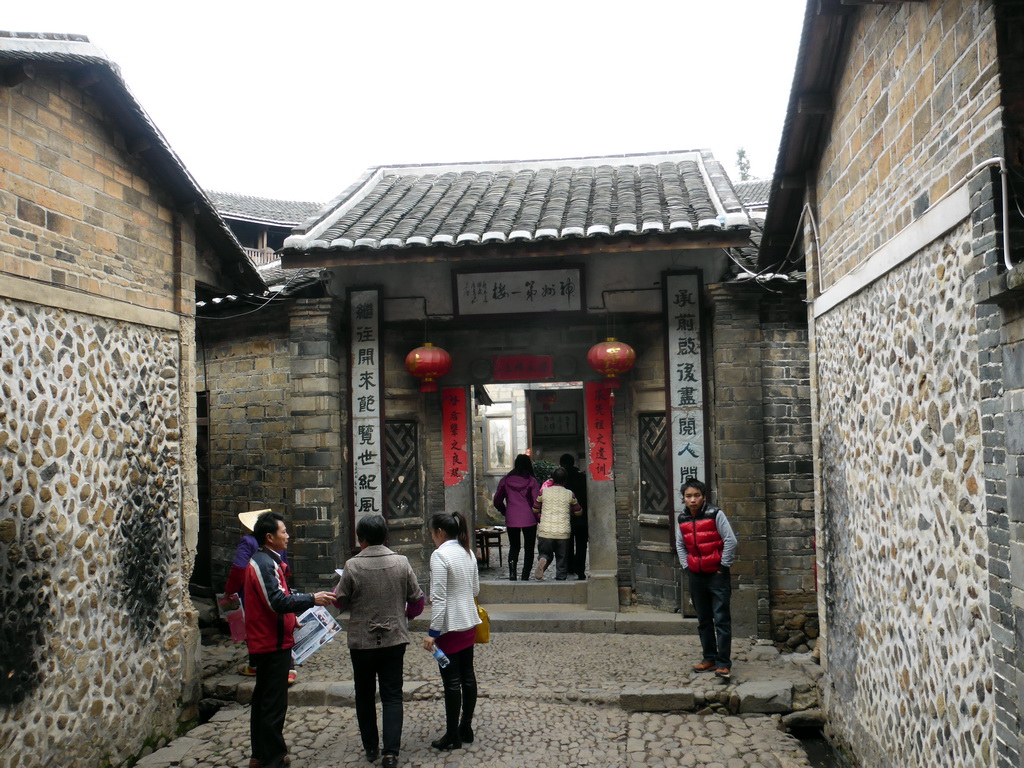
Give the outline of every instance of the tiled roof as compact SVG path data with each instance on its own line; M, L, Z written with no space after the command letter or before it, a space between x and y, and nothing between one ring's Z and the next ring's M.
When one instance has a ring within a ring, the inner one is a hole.
M253 222L286 226L294 226L303 222L318 212L322 206L322 203L278 200L239 194L206 190L217 210L225 217Z
M655 233L684 233L749 227L749 221L723 168L707 150L517 162L470 163L454 165L387 166L374 168L285 240L284 253L312 249L403 248L414 246L479 244Z
M745 206L750 207L767 207L771 186L772 179L768 179L757 179L735 182L734 187L737 194Z

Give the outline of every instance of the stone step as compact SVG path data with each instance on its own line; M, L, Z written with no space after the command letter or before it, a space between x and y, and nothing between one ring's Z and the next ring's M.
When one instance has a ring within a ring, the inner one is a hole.
M697 620L682 617L678 614L651 610L629 610L617 612L588 610L586 604L554 603L493 603L481 599L481 603L488 612L493 632L605 633L665 635L669 634L692 635L697 634ZM429 626L429 609L411 623L413 631L426 631Z
M486 604L500 604L505 605L519 603L559 603L576 604L585 606L587 602L587 582L575 580L571 581L481 581L479 597L480 602Z

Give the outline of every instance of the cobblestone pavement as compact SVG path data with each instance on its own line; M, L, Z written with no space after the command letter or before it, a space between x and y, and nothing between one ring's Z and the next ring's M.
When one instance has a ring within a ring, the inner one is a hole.
M748 715L739 716L627 713L615 707L528 700L513 701L481 699L475 724L475 743L445 754L428 746L444 727L441 702L407 702L400 765L412 767L477 766L488 768L532 768L536 766L583 766L603 768L638 766L696 768L807 768L810 764L799 741L779 730L779 716ZM346 707L290 707L286 731L294 768L341 768L369 766L361 748L353 709ZM140 767L179 766L186 768L246 767L249 754L248 707L236 706L220 711L209 723L198 727L140 763Z
M474 724L477 740L463 749L443 754L428 746L444 730L440 680L433 659L415 643L406 651L406 692L402 766L550 766L726 768L807 768L811 765L800 742L783 731L781 715L736 714L736 687L746 681L794 679L794 695L812 696L813 681L806 676L807 660L791 661L769 646L738 639L731 682L689 672L700 655L696 637L604 634L503 633L477 649L476 664L481 696ZM335 768L370 765L363 756L353 709L348 706L302 706L306 691L352 680L345 638L339 637L300 667L285 734L295 768ZM249 756L248 707L232 702L207 722L140 761L139 768L246 768ZM693 689L700 712L629 712L618 705L623 690L645 690L671 687ZM232 672L245 657L241 647L221 643L203 648L207 696L243 681Z

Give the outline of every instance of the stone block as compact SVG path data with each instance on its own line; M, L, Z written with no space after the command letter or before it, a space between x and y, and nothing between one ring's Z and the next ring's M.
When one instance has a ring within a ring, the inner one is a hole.
M289 704L296 706L322 706L328 704L327 697L328 688L333 684L325 682L311 682L305 683L299 682L289 688L288 696Z
M739 713L757 713L766 714L791 712L792 706L792 699L793 687L790 681L756 681L739 684L735 690L740 702Z
M628 712L692 711L695 707L695 696L692 689L627 689L622 692L619 697L619 704L622 709Z
M135 765L143 768L154 767L166 768L166 766L178 764L187 757L191 750L204 747L207 743L202 740L186 736L182 736L173 740L170 744L140 759Z

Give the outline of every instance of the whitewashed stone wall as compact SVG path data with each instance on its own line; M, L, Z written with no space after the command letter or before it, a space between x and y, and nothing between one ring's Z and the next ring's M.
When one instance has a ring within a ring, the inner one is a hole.
M190 668L194 666L186 581L181 555L182 453L179 334L69 312L0 299L0 391L0 676L0 763L11 767L116 765L175 732Z
M821 523L825 550L824 602L827 615L827 670L825 696L832 729L842 742L853 744L864 765L913 767L993 765L993 687L988 606L988 552L979 415L980 396L973 285L964 268L971 257L969 224L964 225L816 321L820 450L823 496Z

